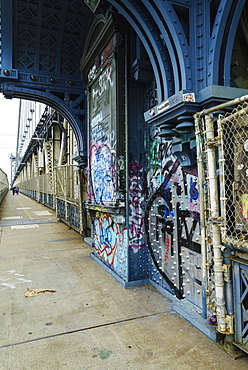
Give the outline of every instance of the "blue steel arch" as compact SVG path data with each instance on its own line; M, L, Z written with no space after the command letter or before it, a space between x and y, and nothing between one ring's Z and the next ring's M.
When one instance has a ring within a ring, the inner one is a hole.
M77 154L74 158L78 163L78 165L83 167L87 166L87 150L86 146L87 138L86 133L87 129L86 128L87 126L85 120L86 113L85 110L75 108L77 104L79 104L83 97L84 101L86 96L79 96L75 101L71 102L69 98L64 100L63 100L55 95L50 91L46 91L30 89L23 87L18 87L13 90L6 85L5 83L3 92L6 98L17 98L25 100L38 101L47 105L53 108L57 111L68 121L70 125L73 130L77 144L78 150Z
M223 70L223 77L224 85L228 84L229 87L230 83L230 70L233 47L236 34L239 22L240 22L242 12L244 8L246 1L247 0L242 0L237 2L237 5L233 12L233 14L231 18L231 22L229 27L229 31L226 37L226 43L225 41L223 50L225 50L224 54L222 54L225 58L224 57Z
M240 0L230 1L222 0L219 5L216 15L214 25L211 36L209 51L208 85L212 84L230 86L230 76L231 60L234 42L242 11L246 0Z
M0 90L8 99L13 97L31 100L38 100L58 110L68 121L74 131L79 153L76 159L80 165L86 165L87 161L86 108L85 83L82 78L79 67L86 37L90 24L95 16L82 0L0 0L0 22L1 36L0 59Z
M160 102L175 92L175 80L173 74L169 56L166 52L163 42L158 31L158 27L156 23L156 19L153 19L150 14L151 8L147 9L146 5L150 4L144 4L144 1L128 1L123 2L119 0L108 0L124 17L136 32L143 44L146 50L152 66L156 82L158 102ZM177 78L176 80L176 87L178 88ZM173 54L171 54L172 60L173 58ZM176 78L179 74L175 74ZM154 3L151 0L150 3Z

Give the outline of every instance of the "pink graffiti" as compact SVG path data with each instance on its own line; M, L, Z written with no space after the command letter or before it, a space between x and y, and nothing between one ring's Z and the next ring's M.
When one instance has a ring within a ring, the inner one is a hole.
M130 214L129 221L129 245L136 251L145 245L143 241L143 237L144 233L143 229L144 223L143 209L144 207L144 198L142 195L143 170L142 166L139 162L133 161L130 166L129 171L129 177L130 181L129 188Z
M168 235L166 235L165 251L165 256L164 261L165 265L168 265L169 256L170 246L170 237L169 239Z

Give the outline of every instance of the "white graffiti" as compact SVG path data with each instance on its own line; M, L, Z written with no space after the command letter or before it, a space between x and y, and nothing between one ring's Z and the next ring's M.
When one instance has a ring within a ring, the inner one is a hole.
M16 273L16 270L8 270L10 271L6 271L2 277L0 274L0 291L6 289L10 288L11 289L15 289L17 284L32 282L32 280L25 279L24 276L24 275Z
M129 173L129 181L130 179L129 190L130 213L129 220L129 244L135 253L141 248L145 246L144 240L144 196L142 195L143 171L143 166L138 162L134 161L130 164Z
M109 87L113 87L112 74L112 66L109 64L106 69L99 77L98 80L98 84L97 88L93 88L92 90L92 94L93 102L100 97L103 93L109 89Z

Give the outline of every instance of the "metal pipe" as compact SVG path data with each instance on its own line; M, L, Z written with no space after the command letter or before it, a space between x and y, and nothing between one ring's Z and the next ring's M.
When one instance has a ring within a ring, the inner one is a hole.
M220 144L218 147L218 153L219 161L218 159L219 167L219 182L223 185L219 187L220 195L220 213L222 220L223 218L224 223L221 227L221 231L222 239L226 234L226 203L225 182L225 178L224 173L225 167L224 169L225 159L223 153L223 130L221 125L222 119L221 121L219 117L218 119L218 135L220 139Z
M206 236L205 212L204 191L204 178L203 157L202 159L203 154L202 145L199 126L200 118L195 114L195 125L196 131L195 129L196 139L197 156L198 174L199 183L200 203L200 230L201 244L202 266L202 316L205 320L207 317L207 286L208 282L207 275L207 259Z
M247 107L239 109L239 110L231 114L226 117L222 118L222 123L224 123L229 122L237 117L239 117L243 115L246 115L248 111L248 105Z
M248 100L248 95L244 95L244 96L237 98L231 101L226 102L210 108L204 110L198 113L198 114L200 117L206 115L223 109L237 104Z
M231 255L230 250L226 250L223 254L223 256L224 260L223 260L226 267L224 275L225 285L225 290L226 304L227 314L230 315L234 315L234 308L233 295L232 278L231 269L231 265L229 257Z
M213 251L214 271L215 281L216 303L216 311L218 327L217 327L220 332L226 332L226 309L225 305L224 282L224 275L221 239L220 229L220 225L214 220L219 220L218 186L216 170L216 159L215 146L211 145L211 142L214 138L214 125L212 115L205 115L206 129L207 148L208 170L209 185L210 203L210 212L212 220L212 239Z

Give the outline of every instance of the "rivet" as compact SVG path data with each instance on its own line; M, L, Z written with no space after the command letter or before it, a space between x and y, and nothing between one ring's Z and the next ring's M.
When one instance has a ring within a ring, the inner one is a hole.
M4 69L3 72L5 76L10 76L10 71L6 69Z

